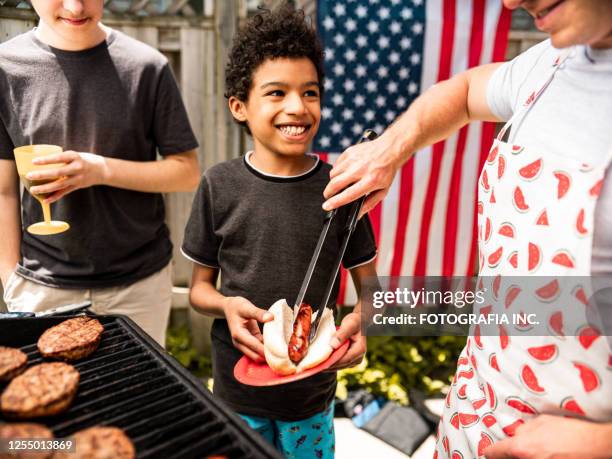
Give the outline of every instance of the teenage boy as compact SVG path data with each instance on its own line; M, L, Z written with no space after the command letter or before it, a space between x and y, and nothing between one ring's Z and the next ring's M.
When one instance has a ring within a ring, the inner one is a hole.
M164 218L162 192L187 191L196 188L199 172L195 148L197 144L167 60L157 51L101 24L104 0L31 0L40 20L37 28L0 45L0 160L0 277L5 290L4 298L10 311L40 311L66 304L89 300L95 313L127 314L158 342L163 345L170 307L171 289L170 263L172 248ZM70 224L69 231L51 236L35 236L22 229L41 219L41 207L28 192L20 200L13 148L31 144L57 144L65 150L39 163L65 163L60 167L28 174L31 180L62 179L31 188L31 194L50 193L46 200L54 203L53 216ZM158 151L163 159L156 161Z
M328 182L331 167L306 151L319 126L323 70L321 45L303 13L285 5L274 12L263 12L249 20L236 36L226 70L226 94L233 117L253 136L254 148L243 157L213 166L203 176L185 233L183 253L194 262L190 300L197 311L216 317L212 330L215 395L220 398L289 458L334 457L333 402L336 384L336 371L318 374L305 380L274 387L253 387L240 384L233 376L234 366L244 354L255 360L264 358L260 324L273 318L266 309L283 297L291 304L295 301L324 221L322 192ZM376 249L368 217L361 219L351 239L342 263L349 269L357 286L368 276L375 276L374 261ZM321 301L333 261L338 252L348 213L343 209L334 220L305 299L310 304L316 305ZM346 338L352 339L349 351L336 368L358 364L365 353L365 339L359 334L359 309L359 305L344 320L332 343L335 348ZM221 283L218 291L215 283L221 272ZM337 283L331 301L337 299Z

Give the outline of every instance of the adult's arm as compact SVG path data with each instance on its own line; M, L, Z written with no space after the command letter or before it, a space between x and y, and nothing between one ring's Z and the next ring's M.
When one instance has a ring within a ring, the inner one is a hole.
M331 172L331 179L323 194L327 200L324 204L324 209L329 210L339 207L369 193L362 210L362 215L373 208L387 193L396 172L416 151L446 138L469 122L477 120L492 121L497 120L488 106L486 98L487 84L492 74L502 64L496 63L472 68L449 79L433 86L416 99L404 113L376 140L352 146L345 151L336 162Z
M31 188L32 193L54 193L47 198L47 202L54 202L74 190L96 185L104 185L137 191L157 193L164 192L191 191L195 189L199 181L200 173L196 150L191 150L181 153L166 155L161 160L141 162L110 158L90 153L68 151L37 159L37 164L67 163L59 168L33 172L28 175L31 180L52 179L62 178L51 183Z
M19 260L20 253L21 233L20 201L19 188L19 180L14 160L0 160L0 228L2 228L2 235L0 238L0 279L4 287L5 286L12 271Z

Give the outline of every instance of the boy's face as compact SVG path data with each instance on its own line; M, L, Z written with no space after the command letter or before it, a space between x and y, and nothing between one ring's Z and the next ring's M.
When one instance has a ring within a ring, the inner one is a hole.
M33 6L40 18L39 31L44 41L53 46L63 49L78 49L95 45L100 36L100 29L99 24L103 14L104 0L31 0Z
M256 151L264 149L269 153L294 156L303 155L318 129L320 121L320 95L318 77L314 64L307 58L280 58L267 60L256 69L247 102L243 102L231 96L229 103L233 116L240 121L245 121L248 125L254 140Z

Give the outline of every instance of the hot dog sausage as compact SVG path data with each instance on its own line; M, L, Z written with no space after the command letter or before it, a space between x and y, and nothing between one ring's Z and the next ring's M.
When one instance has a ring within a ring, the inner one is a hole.
M306 303L302 303L299 308L293 327L293 332L290 338L288 346L288 354L291 361L296 364L300 362L304 357L308 350L312 316L312 307Z

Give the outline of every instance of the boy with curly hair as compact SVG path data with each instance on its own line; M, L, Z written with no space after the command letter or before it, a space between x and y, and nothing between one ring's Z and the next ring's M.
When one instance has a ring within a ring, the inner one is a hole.
M212 328L214 393L289 458L334 457L333 405L336 383L336 371L320 373L304 380L273 387L253 387L241 384L233 376L234 365L244 355L260 361L264 355L260 325L273 319L267 308L282 297L291 305L295 301L324 221L323 190L328 182L331 167L306 151L319 126L323 74L323 52L314 30L305 20L303 13L285 5L273 12L265 11L250 19L235 37L226 70L226 95L232 115L253 137L254 149L243 156L211 167L203 176L186 229L182 251L194 264L190 301L197 311L216 317ZM367 217L361 220L352 236L343 261L358 286L366 276L375 276L374 261L376 248L370 223ZM305 299L310 304L317 305L321 300L332 263L339 249L348 212L344 208L334 220ZM331 344L336 349L345 338L351 341L349 351L332 370L355 365L360 362L365 352L365 338L360 336L359 304L343 321ZM215 289L219 272L221 276L220 289ZM338 286L336 282L332 302L337 298Z

